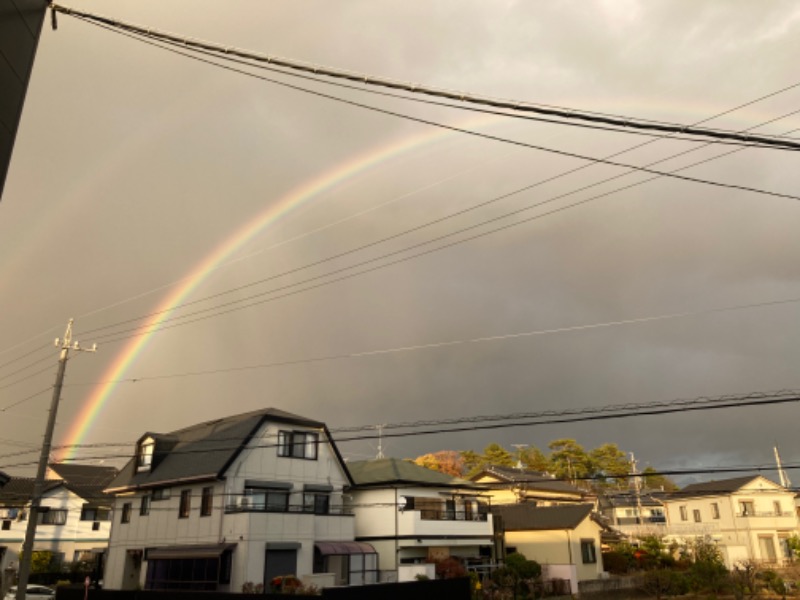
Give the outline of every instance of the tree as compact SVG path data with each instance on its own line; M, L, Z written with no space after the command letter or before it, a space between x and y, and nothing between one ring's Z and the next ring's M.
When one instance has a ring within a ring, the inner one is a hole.
M589 459L595 476L602 478L600 483L614 485L618 487L624 486L627 481L626 475L630 472L630 464L625 453L618 448L617 444L613 443L606 443L596 448L589 453Z
M550 472L552 467L548 458L537 446L531 446L520 450L519 459L526 468L541 472Z
M563 438L552 441L548 446L551 451L549 459L556 477L572 481L589 477L594 474L590 458L582 446L573 439Z
M724 563L721 552L714 542L708 538L701 538L689 545L689 551L692 557L692 564L690 570L696 591L706 590L716 595L722 591L729 582L729 575Z
M464 462L459 452L448 450L442 450L440 451L426 454L415 458L413 462L417 465L455 477L462 477L465 469Z
M645 487L648 489L662 489L669 492L678 491L679 487L667 476L659 474L652 466L648 466L643 470L642 475L644 479Z
M510 452L497 443L492 443L485 448L483 454L478 454L471 450L467 450L460 453L464 466L467 471L467 476L471 476L492 465L510 467L514 465L514 460Z

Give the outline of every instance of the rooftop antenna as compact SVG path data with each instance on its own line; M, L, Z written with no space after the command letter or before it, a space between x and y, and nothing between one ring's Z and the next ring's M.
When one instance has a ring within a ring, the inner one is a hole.
M522 462L522 455L524 450L530 446L527 444L512 444L513 447L517 449L518 459L515 468L522 470L525 468Z
M378 447L377 452L376 459L384 459L385 457L383 451L382 440L382 436L383 430L386 425L384 424L380 424L375 426L378 431Z
M787 474L783 467L778 450L777 445L774 445L774 452L777 468L781 486L787 489L791 487L791 483Z

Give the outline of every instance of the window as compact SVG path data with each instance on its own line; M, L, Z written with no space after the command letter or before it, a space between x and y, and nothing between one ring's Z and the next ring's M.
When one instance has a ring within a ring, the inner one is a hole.
M685 506L680 506L679 509L680 513L680 517L682 521L688 521L688 514L687 507Z
M99 531L100 527L100 522L98 521L94 521L92 524L92 530L95 531Z
M711 508L712 518L715 519L720 519L720 515L719 506L717 502L711 504Z
M755 514L754 505L753 501L740 501L739 504L742 516L752 516Z
M694 509L693 512L693 516L694 522L700 523L702 521L701 516L701 511L698 509Z
M191 490L182 490L180 495L179 514L179 518L188 518L190 513L191 505Z
M66 523L67 515L67 509L51 509L44 512L39 513L39 524L44 525L63 525Z
M80 519L82 521L106 521L110 520L110 509L106 508L92 506L88 504L84 504L82 508Z
M245 487L243 501L243 506L255 511L282 512L289 512L289 489L279 488L266 487Z
M147 437L140 444L137 453L137 471L146 471L151 469L155 443L154 439Z
M209 516L212 514L213 500L213 487L204 487L202 490L200 516Z
M128 502L123 504L122 508L121 519L120 523L128 523L130 522L132 507L132 503Z
M280 431L278 438L278 456L316 460L317 458L318 434L314 432L286 431Z
M11 521L9 520L3 520L2 523L2 530L10 530L11 526Z
M581 539L581 548L582 562L585 564L592 564L597 562L596 554L595 541L591 539Z
M160 488L154 490L152 496L152 501L168 500L171 496L171 488Z
M312 512L315 514L328 514L330 506L330 494L325 492L304 492L304 512Z
M773 501L774 513L777 517L782 515L782 510L780 501L775 500L777 501Z
M141 497L140 508L139 512L140 516L145 516L149 515L151 506L151 495L147 494Z

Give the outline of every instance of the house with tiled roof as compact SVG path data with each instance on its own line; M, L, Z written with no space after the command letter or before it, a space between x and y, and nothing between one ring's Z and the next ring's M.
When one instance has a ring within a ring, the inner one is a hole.
M140 437L127 464L106 490L115 495L115 507L105 579L107 589L182 589L241 592L246 584L263 585L268 591L273 578L291 574L319 585L354 584L370 581L373 574L365 565L375 552L368 544L354 544L354 517L343 505L343 490L354 483L325 424L274 408L270 408L210 421L166 433L147 432Z
M655 535L661 537L667 533L667 524L666 513L663 500L664 492L628 490L624 491L608 491L599 495L598 500L598 513L602 515L609 527L629 537L638 538Z
M794 493L761 475L748 475L739 477L693 484L664 497L668 527L668 537L679 542L691 540L698 537L706 537L714 541L720 549L729 568L742 561L752 560L773 565L779 565L789 560L792 556L786 540L798 533L798 519L794 501Z
M103 466L50 464L44 485L34 545L34 552L51 552L56 563L84 562L97 569L102 568L103 556L107 548L110 528L112 498L103 493L103 489L117 474L116 468ZM30 504L34 486L34 478L13 477L0 473L0 572L17 567L26 532Z
M432 563L450 557L455 557L468 564L490 563L494 554L493 520L489 510L490 502L484 486L416 465L412 462L392 458L347 463L354 483L347 493L356 518L355 540L373 545L378 553L381 581L404 581L413 579L418 573L432 577Z
M503 534L506 553L518 552L530 560L534 560L542 566L544 579L570 580L571 594L578 594L580 581L599 579L603 570L600 540L602 527L593 517L593 504L570 504L539 507L529 503L519 503L493 506L492 511L496 521L496 529Z
M484 485L491 491L492 503L496 505L526 502L536 506L550 506L564 504L576 504L591 503L595 501L594 495L565 481L559 480L548 474L526 468L510 467L491 465L470 477L471 481Z

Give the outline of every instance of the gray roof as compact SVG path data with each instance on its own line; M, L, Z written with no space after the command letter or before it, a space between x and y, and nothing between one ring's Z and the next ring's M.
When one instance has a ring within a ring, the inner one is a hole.
M527 489L572 494L580 496L584 496L585 492L566 482L554 478L547 474L541 472L528 469L523 469L491 465L473 476L470 479L474 481L485 476L489 476L494 477L505 483L521 484Z
M690 496L696 496L717 495L731 493L737 491L749 483L763 475L748 475L729 479L717 480L689 485L676 492L670 494L670 498L678 498ZM766 478L763 478L777 486L779 485Z
M153 465L149 471L136 472L136 457L132 458L109 485L106 491L115 492L139 488L148 488L188 481L220 478L231 463L264 422L276 422L300 426L324 429L337 455L338 451L330 438L327 429L323 423L273 408L269 408L205 422L165 434L147 432L139 440L148 436L156 439L156 449L153 459Z
M663 501L649 492L641 492L638 496L633 492L619 492L604 494L599 497L599 504L603 507L631 507L640 505L643 506L663 506Z
M502 517L504 525L506 531L557 530L574 529L590 515L594 506L590 504L575 504L544 507L537 507L528 503L520 503L522 504L496 505L491 508L492 513Z
M33 491L35 479L27 477L11 477L0 489L0 505L16 507L20 507L24 506L30 502L33 495ZM46 480L43 487L43 494L65 484L60 480Z
M61 463L51 463L48 467L64 481L68 489L90 502L107 502L110 498L103 491L117 475L119 471L115 467L105 466L69 464Z
M483 489L481 485L420 466L410 461L393 458L349 462L348 467L356 487L368 487L395 486L401 484L407 484L423 486L456 487L460 488Z

